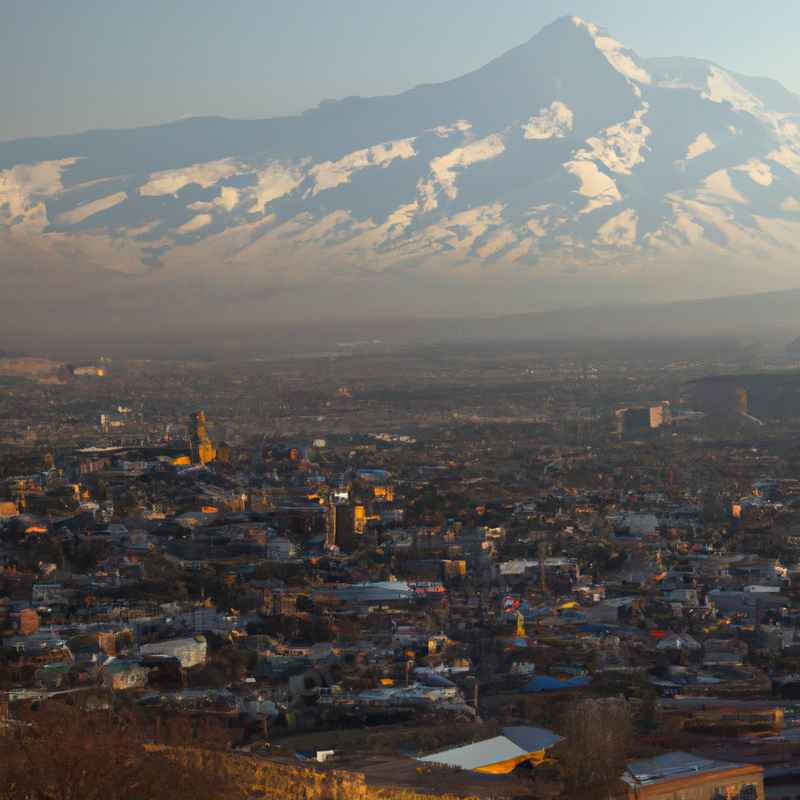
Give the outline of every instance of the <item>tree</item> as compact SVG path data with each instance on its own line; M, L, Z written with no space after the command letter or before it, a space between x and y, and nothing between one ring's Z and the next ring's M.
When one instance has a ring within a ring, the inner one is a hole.
M111 548L107 542L87 540L79 545L72 558L72 565L75 570L80 573L85 573L95 569L100 562L109 555Z
M615 698L592 698L571 703L565 710L560 730L565 740L559 747L559 760L563 777L571 796L590 798L605 798L610 796L613 785L624 773L632 741L633 729L630 708L624 700Z
M131 715L111 718L105 713L92 713L53 702L46 704L26 721L32 724L12 727L0 733L0 800L125 800L136 797L152 800L232 800L242 797L238 790L219 777L221 771L212 767L202 770L181 764L175 755L178 751L146 749L148 727ZM220 755L209 750L209 762Z
M658 710L656 694L653 690L648 688L643 694L638 712L636 721L638 729L644 732L652 732L658 725Z

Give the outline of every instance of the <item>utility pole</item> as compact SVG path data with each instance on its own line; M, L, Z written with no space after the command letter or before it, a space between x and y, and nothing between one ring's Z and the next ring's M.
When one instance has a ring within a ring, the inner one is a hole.
M538 543L537 551L539 566L539 589L542 594L547 594L546 575L546 559L548 548L547 543L543 540Z

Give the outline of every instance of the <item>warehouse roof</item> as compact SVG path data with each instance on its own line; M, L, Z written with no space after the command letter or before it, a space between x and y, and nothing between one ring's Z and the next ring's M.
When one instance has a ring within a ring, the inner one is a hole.
M504 727L501 735L472 744L440 752L421 758L420 760L468 770L474 770L494 764L526 756L546 749L561 741L562 737L546 729L529 726Z

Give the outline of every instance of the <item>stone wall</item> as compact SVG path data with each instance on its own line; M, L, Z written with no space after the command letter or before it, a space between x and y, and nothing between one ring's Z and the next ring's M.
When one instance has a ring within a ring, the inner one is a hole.
M338 770L319 770L308 767L289 765L261 758L238 754L195 749L182 748L169 751L184 763L200 769L221 773L242 787L247 789L254 800L457 800L457 796L421 793L411 789L397 787L368 785L363 774Z

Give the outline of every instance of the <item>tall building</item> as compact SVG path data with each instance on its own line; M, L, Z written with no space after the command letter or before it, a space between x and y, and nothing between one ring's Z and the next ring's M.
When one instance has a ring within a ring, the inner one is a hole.
M649 411L649 416L650 428L653 429L659 428L663 425L667 424L670 420L670 407L668 403L661 403L661 404L650 406Z
M206 464L214 460L216 456L215 448L207 433L206 420L205 413L201 410L194 413L190 416L190 438L192 457L193 463Z
M366 514L366 510L364 506L360 504L356 504L353 510L354 520L354 530L356 535L360 536L364 534L366 530L367 521Z
M749 408L749 395L747 389L732 377L724 376L706 378L693 382L692 387L693 403L698 410L714 416L735 416L748 414Z
M357 547L360 536L364 533L366 526L366 514L363 505L343 504L331 504L328 508L326 538L326 545L330 547L335 545L343 552L353 552Z
M656 430L671 422L671 412L670 403L666 402L637 406L620 409L616 413L617 417L618 433L624 436L634 436Z

